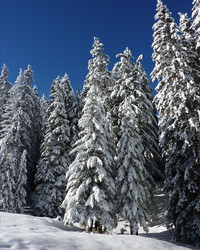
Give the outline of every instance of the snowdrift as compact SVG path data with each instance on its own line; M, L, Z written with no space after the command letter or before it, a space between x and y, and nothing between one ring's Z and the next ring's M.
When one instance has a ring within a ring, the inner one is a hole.
M111 235L102 235L91 233L92 234L85 233L80 227L67 227L63 225L63 222L45 217L37 217L26 215L8 213L0 212L0 249L3 250L7 249L24 250L72 250L76 249L85 250L102 250L106 249L113 250L141 250L174 250L195 249L188 246L179 245L172 242L168 242L163 240L147 237L143 235L136 236L115 234ZM149 236L151 236L150 232Z

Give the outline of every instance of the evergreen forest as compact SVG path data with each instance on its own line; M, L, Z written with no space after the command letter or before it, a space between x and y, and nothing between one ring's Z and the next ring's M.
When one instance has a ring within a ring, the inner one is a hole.
M9 82L9 72L7 66L3 64L0 79L0 211L14 213L25 213L26 207L30 206L34 215L55 218L59 216L67 226L79 222L87 232L106 232L116 227L120 218L130 223L130 234L138 235L139 225L148 233L148 222L153 221L154 195L158 181L164 183L164 190L169 196L167 215L168 223L173 229L173 240L191 242L198 245L200 241L200 0L193 0L192 15L179 13L180 19L178 25L175 21L167 7L161 0L157 0L157 8L153 28L152 59L155 65L151 73L151 80L157 84L155 97L148 77L142 65L143 54L135 59L127 46L123 52L116 55L118 61L108 70L109 56L104 53L104 46L96 36L90 52L91 58L88 63L88 72L83 87L75 93L67 73L53 80L49 96L40 98L34 82L34 75L30 64L24 71L21 68L14 84Z

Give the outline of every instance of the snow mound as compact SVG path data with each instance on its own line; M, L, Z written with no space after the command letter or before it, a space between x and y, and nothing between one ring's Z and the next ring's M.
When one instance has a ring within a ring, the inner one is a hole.
M140 236L122 235L104 235L83 233L83 230L77 227L68 227L63 225L63 222L45 217L36 217L28 215L24 215L0 212L0 249L4 250L8 249L23 250L75 250L73 249L88 250L96 249L94 250L119 250L141 249L144 250L174 250L193 249L186 246L178 246L177 244L168 242L167 241Z

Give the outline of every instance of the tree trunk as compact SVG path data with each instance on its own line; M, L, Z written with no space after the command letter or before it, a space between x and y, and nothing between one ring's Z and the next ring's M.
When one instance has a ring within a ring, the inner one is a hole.
M133 235L133 231L131 227L130 230L130 234ZM138 231L136 231L135 235L138 235Z
M88 227L88 232L92 232L93 224L93 220L91 220L91 225L92 226Z
M96 220L95 225L95 231L98 233L100 233L101 229L101 226L98 220L97 222Z
M133 235L134 234L133 231L131 221L130 223L130 234ZM138 229L135 234L136 235L138 235Z

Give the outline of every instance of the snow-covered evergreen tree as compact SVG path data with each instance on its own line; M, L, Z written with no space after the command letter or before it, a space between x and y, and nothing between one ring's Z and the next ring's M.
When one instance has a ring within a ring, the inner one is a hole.
M35 208L38 215L53 217L63 214L62 213L60 206L64 198L64 193L66 185L65 176L68 166L70 162L69 151L70 139L71 137L69 123L69 117L67 113L66 107L66 103L68 98L68 92L70 84L65 77L65 80L62 80L58 77L53 83L53 85L51 89L50 98L47 114L46 128L45 131L44 140L41 147L41 157L39 163L37 167L36 179L35 204Z
M45 119L47 111L48 105L48 103L45 95L43 94L42 98L40 100L41 111L42 123L45 123Z
M150 198L152 190L152 186L149 181L151 181L154 185L154 181L151 175L147 170L145 166L145 156L143 144L144 142L143 132L146 141L150 141L149 136L154 132L148 132L144 129L147 121L152 119L153 111L149 114L150 106L152 110L153 108L152 104L145 93L143 89L145 85L143 71L138 59L137 64L132 63L132 53L127 47L123 54L119 54L120 60L113 68L113 76L116 81L111 94L112 102L111 116L115 129L115 137L117 145L117 176L116 180L118 197L117 202L119 215L130 222L131 233L137 233L138 229L138 224L142 225L147 232L146 222L150 220L148 204L150 204Z
M192 24L193 24L191 19L187 17L189 16L186 14L179 13L180 17L180 22L179 26L181 33L181 41L182 53L184 53L184 59L186 60L190 67L192 71L191 73L194 79L197 84L200 82L199 74L200 70L200 61L198 52L196 49L197 43L199 38Z
M11 212L16 212L15 203L15 195L16 185L15 181L16 169L16 164L12 161L14 161L14 157L12 156L13 152L8 152L6 147L2 148L1 146L0 157L0 162L1 166L0 175L0 211Z
M18 182L17 181L15 196L17 196L18 201L15 208L19 213L23 213L24 211L24 207L26 204L26 197L27 193L26 189L27 177L27 153L26 149L25 149L22 154L20 160L19 164L19 168L15 170L17 170Z
M151 186L148 180L148 174L145 168L144 163L144 158L143 153L144 149L142 145L142 138L140 134L139 124L137 118L135 114L135 108L133 103L130 97L126 97L124 101L119 108L119 114L121 117L120 135L120 139L118 143L118 150L117 165L118 171L116 180L118 188L118 195L119 215L126 220L130 221L130 228L131 234L137 234L139 228L139 224L143 227L146 232L148 232L148 228L146 222L150 221L149 211L150 199L150 194Z
M75 143L75 147L71 152L76 154L75 160L72 162L66 175L67 181L67 193L62 205L65 210L64 223L69 224L78 221L87 228L91 228L94 223L97 227L97 231L99 231L101 225L109 229L115 227L114 212L114 197L115 193L114 172L115 174L114 163L115 149L112 140L112 134L106 118L106 112L104 106L104 92L107 85L107 58L102 53L102 45L97 38L94 38L93 50L91 50L91 53L94 58L88 62L89 72L86 79L87 93L83 110L83 114L79 122L79 126L81 131L79 135L80 139Z
M5 105L8 98L8 94L9 90L12 86L12 85L8 80L8 75L9 73L7 68L5 64L4 64L2 68L2 69L0 77L0 124L2 121L2 117L5 109ZM0 130L1 132L1 128L0 126Z
M33 79L32 75L32 71L29 65L26 71L23 72L21 69L19 75L17 78L16 83L9 91L9 97L6 103L5 110L1 124L2 129L0 147L1 171L4 175L3 180L8 172L9 174L10 182L16 184L10 189L12 192L12 196L10 192L10 197L13 196L14 200L12 203L14 207L10 208L7 207L8 211L11 209L16 212L23 212L27 193L27 180L29 176L32 178L31 174L27 176L28 170L30 174L33 166L33 152L36 150L32 135L35 131L34 129L33 131L34 125L34 94L30 84ZM8 163L8 162L10 162L10 167ZM12 172L15 175L11 175ZM26 157L23 155L26 154ZM26 153L22 153L26 151Z
M22 108L28 116L27 120L31 129L26 128L25 132L27 135L28 140L23 142L25 146L26 144L27 156L27 189L28 193L32 192L34 188L34 183L35 167L38 161L39 153L39 147L41 127L41 120L40 107L39 98L36 87L32 88L31 84L34 80L33 70L32 69L30 65L28 65L27 69L20 73L18 78L17 81L20 86L21 81L22 83L22 97L23 99Z
M67 178L67 194L63 202L62 206L65 210L65 214L64 219L66 225L78 221L86 227L91 227L93 223L97 222L109 229L113 228L115 224L113 217L113 206L115 190L115 186L113 177L114 167L114 150L106 118L106 114L101 101L97 96L97 89L90 87L86 98L82 116L79 121L79 125L81 130L80 135L80 139L75 143L75 147L71 153L76 153L76 157L70 166L66 176Z
M196 48L200 54L200 0L193 0L193 5L192 14L193 22L192 27L196 29L197 37L198 38L197 41Z
M70 151L70 147L76 142L78 135L77 125L78 121L78 103L76 99L75 95L70 82L69 80L69 76L66 74L62 77L61 82L61 84L64 86L66 94L65 102L65 106L66 112L68 116L70 131L70 145L68 145L68 152Z
M47 120L47 116L48 102L46 99L46 96L43 94L42 98L40 100L40 104L41 120L42 127L41 130L41 144L42 144L44 140L45 128Z
M24 180L26 187L26 175L22 177L22 174L20 177L22 180L20 180L18 174L17 174L20 169L20 160L23 148L26 148L25 141L29 142L29 139L25 130L27 128L24 124L29 124L29 118L22 108L21 97L22 99L22 93L21 84L16 84L10 89L9 94L9 98L6 105L6 109L3 117L2 128L2 135L0 145L1 173L3 182L2 183L2 190L4 202L3 203L3 211L22 212L24 208L20 206L20 202L16 193L17 187L24 189L24 185L20 186L20 181ZM9 176L8 180L6 180L6 176ZM24 200L26 196L26 193L24 193ZM8 200L12 200L10 201L8 206Z
M30 188L29 192L32 193L33 192L35 187L34 184L34 179L36 172L36 167L38 163L40 156L40 147L42 139L42 121L43 123L41 107L39 96L36 85L34 85L33 90L33 111L32 109L33 115L32 127L31 140L31 144L32 142L31 149L32 165L31 170L29 174L29 178L28 183L30 187Z
M155 17L158 21L154 26L154 41L153 45L154 51L153 58L156 64L152 74L153 80L160 80L157 89L158 93L155 98L156 105L160 114L160 131L161 129L160 141L164 158L165 158L166 180L165 188L170 193L169 208L168 216L175 227L174 232L174 237L179 240L184 239L190 240L199 244L200 238L200 221L199 217L200 211L199 203L200 197L200 173L199 169L200 155L200 133L199 126L200 94L200 86L195 81L193 74L194 70L188 60L187 54L178 35L178 30L166 6L159 0L158 1L157 10L158 12Z
M140 128L142 136L142 143L144 148L145 164L144 162L145 167L155 181L164 179L163 170L164 170L161 158L160 148L158 144L159 140L158 129L158 121L155 107L153 104L153 91L150 85L150 83L145 71L144 70L141 63L142 55L140 55L136 63L137 80L141 85L144 96L141 101L140 108L145 114L140 122ZM151 181L152 185L154 183Z
M0 105L1 109L4 106L8 97L8 92L11 87L12 87L12 84L8 81L8 77L9 73L7 68L5 64L4 64L2 68L1 74L0 77Z
M90 52L93 58L88 62L88 66L89 72L87 76L85 81L86 85L86 90L85 88L86 93L90 88L90 84L92 87L94 83L95 84L99 90L99 94L101 94L102 100L103 101L106 112L108 112L110 103L110 88L112 85L112 79L111 74L108 69L109 61L109 56L103 53L103 45L99 40L98 38L94 37L93 49Z

